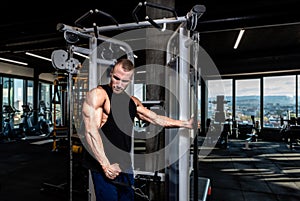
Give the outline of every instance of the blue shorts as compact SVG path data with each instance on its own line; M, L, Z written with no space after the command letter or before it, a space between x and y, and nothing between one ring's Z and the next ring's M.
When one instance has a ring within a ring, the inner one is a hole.
M132 188L134 185L134 178L133 174L129 173L125 173L121 172L119 176L118 176L113 180L109 179L105 176L103 172L99 172L91 171L92 178L94 186L95 195L96 197L96 201L133 201L134 199L134 189Z

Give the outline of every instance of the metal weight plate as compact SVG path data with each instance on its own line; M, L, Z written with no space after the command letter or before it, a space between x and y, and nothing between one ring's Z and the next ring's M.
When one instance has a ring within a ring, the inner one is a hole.
M52 64L55 69L66 70L67 67L66 64L68 57L68 53L64 50L56 50L54 51L53 51L51 56Z

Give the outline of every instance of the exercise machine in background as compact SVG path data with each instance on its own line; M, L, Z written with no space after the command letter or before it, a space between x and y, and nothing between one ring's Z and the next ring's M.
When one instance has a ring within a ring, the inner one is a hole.
M3 120L2 130L0 134L0 138L1 142L14 142L12 141L20 140L23 136L22 129L20 129L19 125L16 125L15 122L15 118L16 114L20 112L20 111L14 108L10 105L3 105L3 109L4 121Z
M54 92L52 100L53 108L53 124L51 134L51 138L53 139L52 146L52 151L54 152L58 152L60 148L61 149L69 149L68 136L68 123L65 118L64 119L66 113L67 115L67 109L66 111L68 105L67 101L67 97L66 97L68 92L67 87L68 86L67 77L63 76L60 76L54 80Z
M29 140L44 139L49 137L53 129L53 126L51 118L51 114L50 110L47 110L44 101L40 101L40 105L38 114L38 118L36 124L34 121L33 110L30 106L26 104L22 105L23 114L21 116L22 119L20 125L20 129L22 130L24 137L21 139L25 140Z
M224 105L228 103L230 101L226 101L224 95L217 95L215 101L211 101L211 103L216 105L216 108L214 118L212 122L210 122L209 129L211 130L210 134L211 135L207 137L213 138L210 140L219 147L222 148L226 149L228 146L228 138L232 131L232 119L226 119L226 113L225 115ZM216 143L213 142L216 141Z

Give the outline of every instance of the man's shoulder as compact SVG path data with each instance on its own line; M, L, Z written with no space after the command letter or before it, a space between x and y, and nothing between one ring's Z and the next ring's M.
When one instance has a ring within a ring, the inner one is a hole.
M111 87L107 84L103 85L98 85L96 88L96 89L104 91L107 93L109 92L113 92L112 91Z
M102 86L99 85L99 86L93 88L88 91L88 93L94 93L105 92L105 91Z
M88 91L88 98L89 96L92 97L99 97L97 98L103 97L107 97L107 93L105 89L101 86L100 85L96 87L91 89L91 90Z
M131 96L131 98L134 102L136 105L136 106L140 106L141 105L141 101L136 97L135 96Z
M97 85L99 86L95 87L95 90L104 90L103 85Z

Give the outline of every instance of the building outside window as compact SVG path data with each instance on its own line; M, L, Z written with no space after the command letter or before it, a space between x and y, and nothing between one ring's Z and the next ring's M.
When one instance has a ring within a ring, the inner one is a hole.
M224 114L224 118L227 119L232 119L232 81L231 79L228 79L224 80L210 80L207 82L208 94L208 117L212 120L216 119L215 118L215 113L221 111L216 111L220 109L219 108L223 109Z
M260 79L245 79L241 80L236 80L236 99L235 103L236 107L235 114L236 120L238 124L251 124L253 123L251 117L252 116L254 116L255 121L260 121Z
M290 119L296 117L296 78L295 74L290 76L283 76L265 77L263 78L264 84L263 83L264 103L263 109L264 111L264 116L263 121L264 127L273 127L277 128L281 126L281 117L285 123Z

